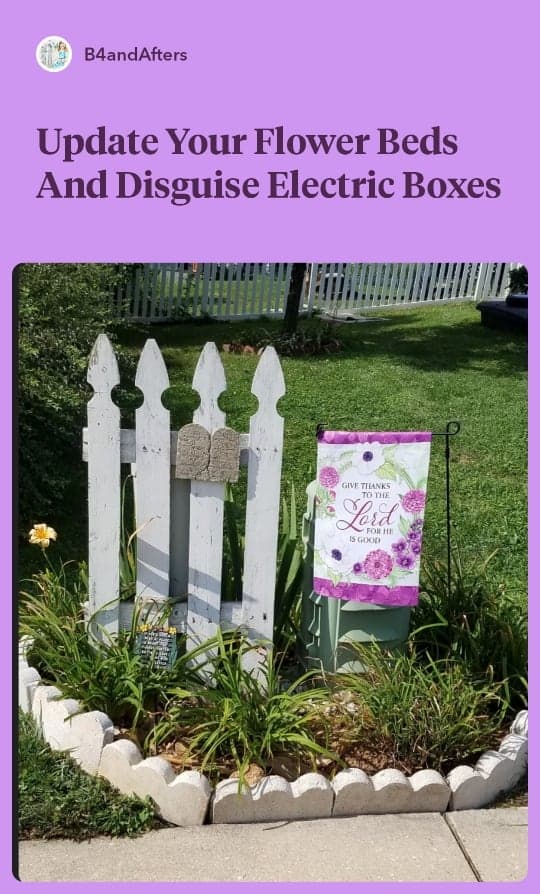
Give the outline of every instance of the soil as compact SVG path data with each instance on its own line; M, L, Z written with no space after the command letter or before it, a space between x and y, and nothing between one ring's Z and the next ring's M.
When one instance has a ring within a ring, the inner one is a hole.
M331 713L331 736L327 748L339 757L338 761L320 755L311 759L285 752L277 753L264 766L251 763L245 777L248 784L254 784L264 776L272 774L281 776L291 782L304 773L316 771L330 779L340 770L348 768L358 768L370 775L384 769L397 769L408 775L430 767L428 756L421 753L413 754L405 758L397 757L392 739L383 736L374 729L365 731L360 742L354 733L350 715L343 707ZM188 736L186 738L172 739L157 749L154 754L168 761L177 774L187 770L198 770L205 773L214 784L226 778L238 778L237 764L233 757L222 757L210 767L204 767L201 756L190 753ZM473 766L483 752L481 751L458 761L452 759L438 768L443 776L459 763ZM132 738L141 749L149 729L140 729L134 734L128 730L120 728L117 737ZM496 750L507 732L502 730L495 737L490 747ZM315 731L315 737L322 743L324 738Z

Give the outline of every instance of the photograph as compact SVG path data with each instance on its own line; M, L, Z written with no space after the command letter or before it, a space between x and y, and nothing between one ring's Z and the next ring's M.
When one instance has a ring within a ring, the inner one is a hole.
M21 263L13 271L13 298L17 316L17 636L19 648L17 762L18 871L23 881L175 881L179 861L170 855L189 826L189 847L181 852L183 881L356 881L359 869L351 850L361 834L363 881L459 881L522 879L527 871L526 847L507 845L508 821L522 828L527 809L527 388L528 270L518 259L496 262L320 262ZM88 845L68 867L57 868L66 840ZM503 855L495 859L478 853L478 828ZM247 861L231 844L238 835L255 858ZM428 836L434 857L421 858Z

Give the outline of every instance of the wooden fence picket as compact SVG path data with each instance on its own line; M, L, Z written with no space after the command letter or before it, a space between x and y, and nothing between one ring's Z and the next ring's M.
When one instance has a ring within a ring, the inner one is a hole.
M87 410L88 427L87 434L89 540L88 566L89 576L89 592L88 615L95 618L95 631L99 634L98 626L112 634L118 633L119 559L120 539L120 409L112 402L111 391L120 381L116 357L107 335L101 334L94 344L89 361L87 380L94 390L94 394L88 403Z
M188 602L188 648L214 636L220 621L222 556L223 542L224 484L214 482L193 480L191 486L189 515L190 521ZM200 394L201 402L193 416L193 422L202 426L211 433L225 425L225 415L218 405L219 396L227 388L223 366L215 344L207 342L200 356L193 379L193 388Z
M260 359L253 381L251 390L259 402L258 410L250 419L248 474L243 590L243 617L250 639L272 642L273 637L274 606L280 499L280 486L284 420L278 413L276 407L278 401L285 393L285 385L279 359L273 347L267 347ZM247 654L247 666L255 667L260 662L261 654L253 651Z
M169 595L170 479L170 412L162 405L161 396L169 386L168 374L156 340L148 339L140 356L134 384L143 392L144 402L136 411L136 465L135 490L137 545L137 577L136 592L137 598L158 603L166 602Z

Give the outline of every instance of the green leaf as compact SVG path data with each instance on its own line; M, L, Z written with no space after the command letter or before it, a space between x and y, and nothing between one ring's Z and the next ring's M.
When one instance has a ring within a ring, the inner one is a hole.
M397 480L397 476L394 464L387 461L375 471L376 476L383 479L388 479Z
M400 517L398 526L401 533L405 536L408 534L410 525L409 524L405 517L401 516Z

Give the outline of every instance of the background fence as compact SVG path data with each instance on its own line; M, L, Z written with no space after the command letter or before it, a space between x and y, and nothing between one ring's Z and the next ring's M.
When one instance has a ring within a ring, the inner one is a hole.
M262 316L278 318L283 316L290 282L292 263L134 264L124 283L112 298L113 310L117 317L132 321L163 322L208 316L218 319L247 319ZM505 295L510 269L518 264L504 263L444 263L410 264L319 263L308 265L301 310L309 314L315 312L346 314L362 313L373 309L429 305L459 301L476 301Z
M219 481L176 478L177 432L170 431L170 415L160 400L170 381L156 341L148 339L139 360L135 381L145 400L136 411L136 430L120 430L120 411L111 398L111 391L119 382L117 359L106 336L100 335L93 349L88 368L88 380L95 392L88 405L88 425L83 434L83 457L88 463L89 541L89 613L111 635L121 626L122 605L120 601L121 463L130 463L134 479L136 548L137 563L136 600L168 608L170 596L177 599L169 621L187 633L190 646L214 636L218 627L241 626L252 640L271 641L273 636L274 597L280 501L280 485L283 439L283 420L275 408L285 389L281 367L275 350L269 346L261 356L252 382L252 392L258 399L258 410L250 419L249 433L240 436L240 465L247 465L247 494L242 602L221 604L221 589L225 484ZM202 400L192 419L212 435L226 425L225 415L218 405L219 395L227 389L223 366L216 346L208 342L201 353L193 379L193 386ZM248 661L258 662L257 654L248 653Z

